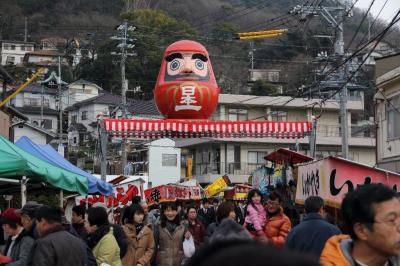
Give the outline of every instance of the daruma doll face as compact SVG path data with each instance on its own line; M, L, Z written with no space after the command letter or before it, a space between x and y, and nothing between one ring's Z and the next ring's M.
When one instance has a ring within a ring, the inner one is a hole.
M155 102L160 112L168 119L208 119L215 110L218 102L219 89L216 83L208 53L204 47L199 43L187 40L183 40L174 43L166 48L154 92Z

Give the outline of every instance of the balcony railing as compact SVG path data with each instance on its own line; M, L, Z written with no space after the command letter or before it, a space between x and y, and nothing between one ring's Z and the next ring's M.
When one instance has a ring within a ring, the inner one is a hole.
M356 138L374 138L375 136L375 128L373 125L357 126L352 125L351 128L351 137ZM324 137L341 137L341 128L340 126L332 125L318 125L317 130L317 136Z
M245 175L249 175L257 169L264 165L265 164L255 163L254 164L248 163L231 163L219 162L221 163L198 164L194 164L193 169L193 174L196 175L215 174L219 174L223 175L224 174Z

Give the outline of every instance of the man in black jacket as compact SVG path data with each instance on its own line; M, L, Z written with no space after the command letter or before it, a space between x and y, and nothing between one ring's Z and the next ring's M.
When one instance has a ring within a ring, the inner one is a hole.
M28 235L32 237L32 238L36 240L39 237L36 228L36 223L35 214L37 209L43 205L41 205L34 201L29 201L24 205L22 209L18 210L21 216L21 222Z
M36 211L37 228L40 238L35 243L33 249L31 261L30 265L35 266L49 265L56 266L68 266L72 265L77 266L84 266L87 260L86 255L86 248L82 240L67 232L62 225L62 212L59 208L47 206L42 206Z
M203 202L202 206L198 212L198 216L200 221L202 222L206 229L211 223L215 222L216 218L216 213L212 205L211 207L208 199L203 199L202 204Z

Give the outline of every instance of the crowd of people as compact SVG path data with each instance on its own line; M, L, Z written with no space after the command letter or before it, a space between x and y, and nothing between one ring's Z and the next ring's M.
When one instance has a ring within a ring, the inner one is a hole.
M95 204L87 209L83 206L75 206L72 210L72 219L70 224L60 208L29 202L21 209L7 208L1 215L1 224L7 238L0 260L1 265L65 266L69 265L84 266L165 266L262 265L391 266L400 266L400 204L398 195L392 189L380 184L370 184L362 186L347 194L342 203L340 215L343 222L342 228L347 234L342 234L339 227L327 221L324 200L317 196L311 196L304 202L305 214L300 223L292 228L291 220L284 214L281 194L275 191L264 197L259 190L253 189L248 194L247 204L239 204L233 201L203 200L199 206L194 202L183 204L167 202L149 207L140 198L136 198L124 209L120 224L114 224L109 221L109 214L104 206Z

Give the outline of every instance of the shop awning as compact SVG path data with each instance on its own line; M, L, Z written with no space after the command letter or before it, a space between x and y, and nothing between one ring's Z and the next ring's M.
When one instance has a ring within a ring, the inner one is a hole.
M52 165L52 164L37 158L29 153L18 147L4 137L0 135L0 156L7 155L7 157L0 157L0 177L13 178L19 178L22 176L26 176L30 178L34 181L45 182L59 189L78 193L82 195L87 195L88 191L88 181L86 177L79 175ZM17 170L16 165L20 165Z
M281 148L276 151L271 153L264 157L265 160L274 162L278 163L287 162L292 165L300 163L308 162L313 160L313 158L294 151L283 148Z
M206 137L213 137L224 138L229 137L233 138L250 137L257 137L294 138L301 138L309 134L311 130L311 122L286 122L264 121L213 121L179 120L141 120L119 119L104 119L104 127L109 134L120 137L154 138L167 137L187 138Z
M14 144L28 152L34 156L51 164L55 166L82 176L85 176L88 180L88 194L99 194L108 196L113 194L113 189L112 185L97 178L79 168L68 161L57 152L49 145L39 145L34 143L27 137L23 136Z

